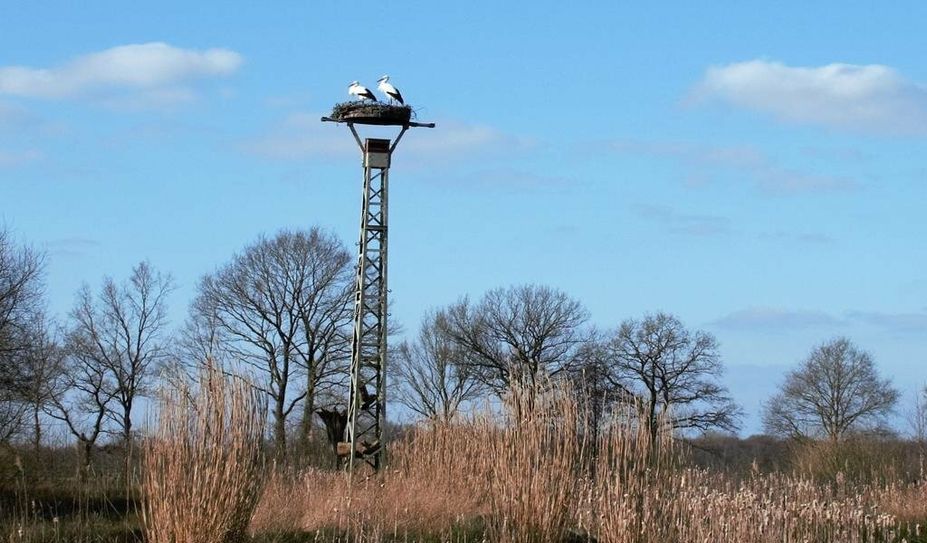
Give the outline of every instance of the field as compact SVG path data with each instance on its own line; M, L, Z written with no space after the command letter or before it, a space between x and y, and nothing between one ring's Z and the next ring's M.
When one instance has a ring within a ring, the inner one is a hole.
M456 422L418 425L393 442L388 468L381 474L355 473L353 480L342 472L318 468L284 469L264 461L262 444L261 401L244 387L220 379L196 393L173 397L156 433L146 444L139 494L130 498L114 483L65 488L28 487L24 478L4 500L2 537L6 541L42 542L75 541L252 541L256 542L339 541L494 541L709 542L713 541L768 542L812 541L837 542L927 541L923 527L927 521L927 486L921 478L906 475L885 455L865 465L858 462L869 453L857 449L855 457L822 443L809 445L790 470L761 470L756 464L742 472L699 466L690 448L661 428L654 442L630 405L616 411L592 440L581 403L565 389L513 394L504 405Z

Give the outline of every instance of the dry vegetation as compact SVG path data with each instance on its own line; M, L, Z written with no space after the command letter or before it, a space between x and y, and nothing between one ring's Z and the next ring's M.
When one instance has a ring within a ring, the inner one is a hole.
M145 448L143 491L145 498L144 514L146 539L151 543L220 543L243 539L261 489L263 465L261 450L266 407L261 395L246 381L226 376L211 363L201 372L198 386L182 382L162 394L156 435L149 440Z
M583 436L581 410L569 394L556 390L534 397L521 392L510 397L502 414L480 416L465 422L421 426L394 448L390 471L378 477L359 478L352 487L341 474L310 471L297 478L271 478L252 521L252 532L273 541L271 534L305 533L306 540L378 541L391 540L529 542L590 541L613 542L841 542L924 541L920 524L927 520L927 484L891 482L852 483L840 472L832 482L817 482L799 475L754 473L738 480L713 471L686 466L685 456L665 430L653 443L648 427L639 427L634 407L617 412L597 445L598 461L592 463Z
M927 542L922 526L927 518L927 485L886 468L883 456L862 474L863 458L880 452L816 442L803 447L791 472L757 470L741 475L695 466L684 443L672 437L667 424L653 441L648 423L641 425L637 405L615 409L595 444L588 441L583 406L568 390L553 389L537 394L515 392L501 405L465 420L418 425L390 448L389 468L380 474L356 474L352 484L344 473L310 468L296 474L262 465L265 404L246 383L223 376L213 367L202 376L199 385L176 388L163 396L157 434L144 443L143 530L126 528L124 517L86 516L73 525L51 523L24 508L19 522L4 529L4 541L150 541L156 543L228 543L248 541L265 543L393 541L539 543L595 541L604 543L727 542Z
M155 388L157 381L151 371L168 352L161 301L172 282L142 262L123 287L107 279L98 297L85 288L61 338L42 320L38 254L11 246L0 228L0 260L6 261L7 293L20 317L0 338L15 347L0 362L0 432L0 542L264 543L394 541L531 543L900 542L927 541L927 485L922 460L927 451L927 409L920 408L915 440L903 441L876 430L896 402L898 392L875 372L872 357L843 337L823 343L793 372L766 412L763 423L788 440L759 435L745 440L718 434L691 442L672 432L733 429L739 411L719 379L722 368L715 339L664 313L624 321L613 334L593 334L583 305L557 289L532 284L495 289L473 304L464 299L428 316L405 378L420 385L400 389L412 410L439 421L414 426L391 443L385 469L378 474L325 471L333 460L314 420L316 409L340 402L350 354L353 276L350 253L337 238L316 229L262 238L202 282L181 344L178 376L199 367L205 353L219 353L254 372L255 383L230 377L209 362L197 380L165 378L156 425L145 432L133 431L130 412L139 391ZM339 114L367 116L383 125L412 114L408 108L353 102ZM462 419L455 411L482 400L490 403L478 414ZM550 377L582 388L542 385ZM650 408L610 401L633 397ZM49 433L56 425L64 439L56 441ZM829 405L828 397L854 400Z

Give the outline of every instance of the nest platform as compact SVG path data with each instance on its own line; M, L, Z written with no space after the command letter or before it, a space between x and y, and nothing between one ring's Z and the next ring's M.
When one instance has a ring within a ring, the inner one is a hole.
M412 118L412 107L404 105L393 105L374 102L364 102L357 101L335 104L329 119L338 122L347 122L361 124L396 126L409 126Z

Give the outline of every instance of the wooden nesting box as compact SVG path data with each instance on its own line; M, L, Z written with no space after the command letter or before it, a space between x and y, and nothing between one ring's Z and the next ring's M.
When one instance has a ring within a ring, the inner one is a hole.
M390 140L386 139L381 139L367 138L364 143L364 153L365 167L372 168L388 168L390 165Z

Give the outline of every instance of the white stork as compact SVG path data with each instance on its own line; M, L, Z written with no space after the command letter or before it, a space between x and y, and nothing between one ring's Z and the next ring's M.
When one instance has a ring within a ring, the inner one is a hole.
M374 94L368 89L362 85L360 85L358 81L354 81L348 86L348 91L349 95L356 96L361 100L366 99L376 102L378 101Z
M394 100L403 105L404 103L402 96L399 90L389 83L389 75L385 75L378 80L378 89L386 95L390 100Z

